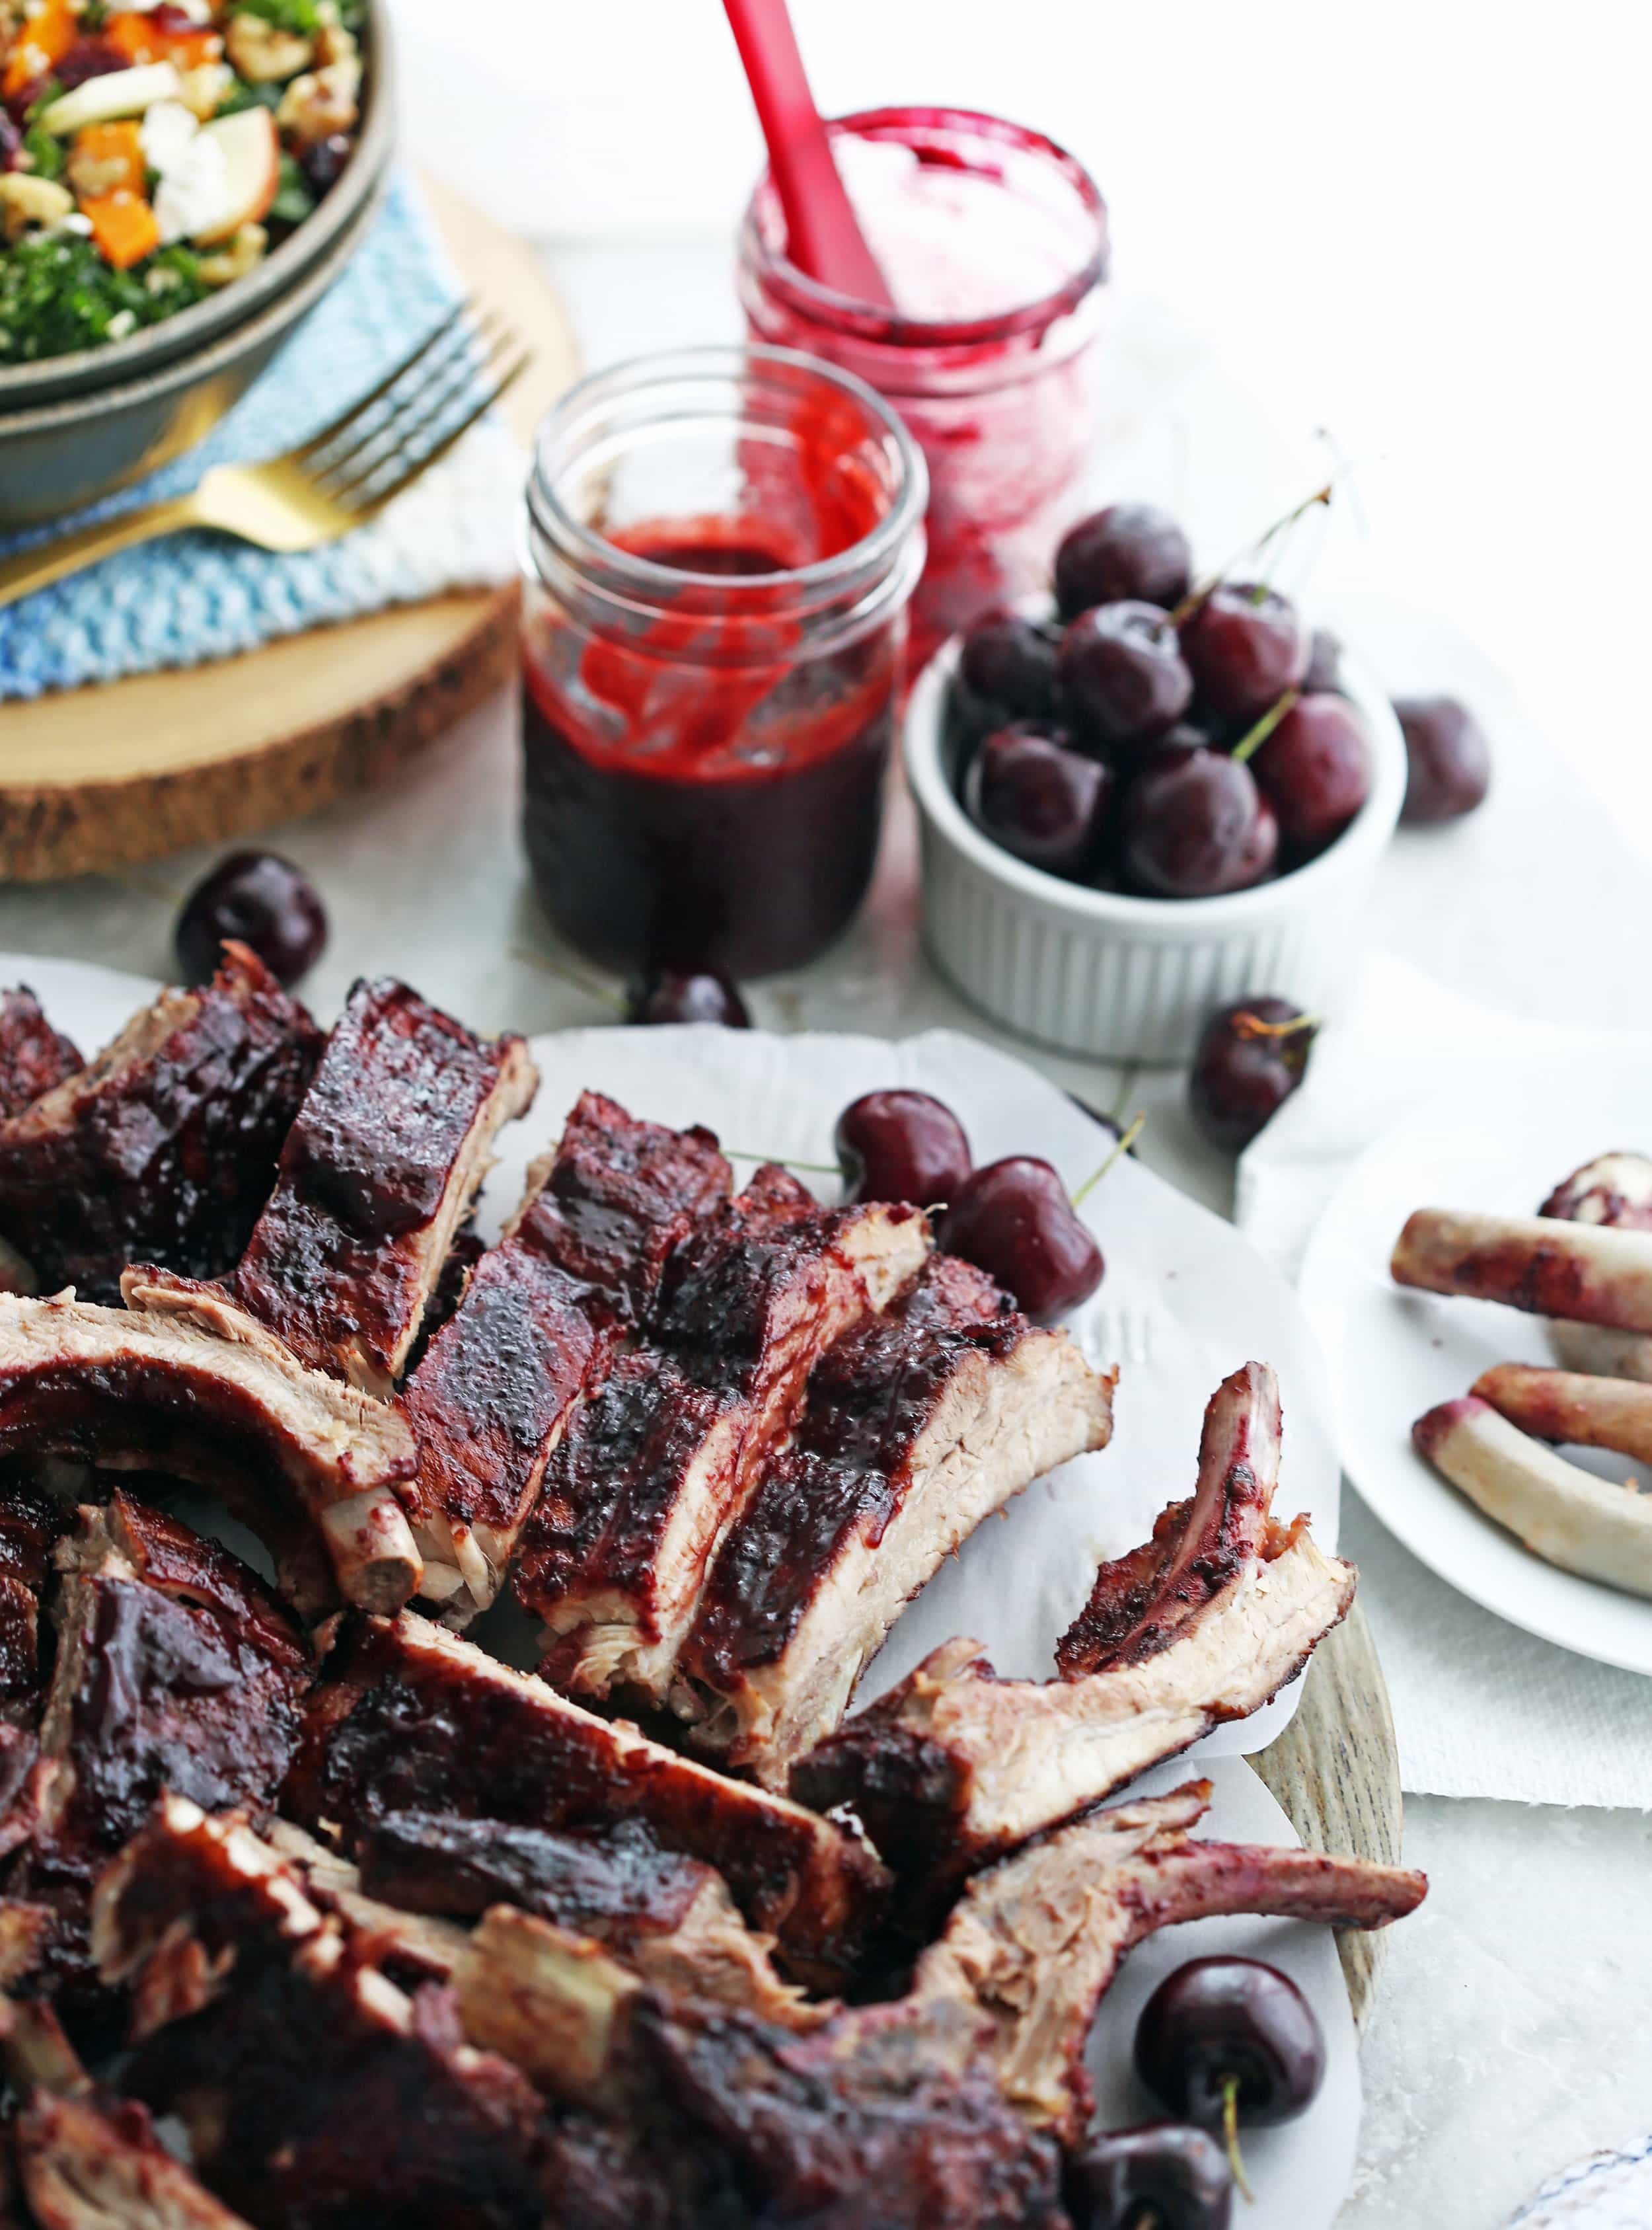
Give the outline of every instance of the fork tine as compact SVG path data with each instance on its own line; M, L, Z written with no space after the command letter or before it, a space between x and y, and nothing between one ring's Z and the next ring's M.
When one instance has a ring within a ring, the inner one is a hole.
M467 296L460 300L414 348L366 394L357 398L339 416L305 441L285 453L282 461L300 463L327 447L389 392L472 308L473 298Z
M414 461L389 487L376 492L357 508L363 520L371 519L441 460L485 412L496 404L532 362L532 351L525 349L454 426L430 449Z
M364 429L335 454L328 454L326 448L309 457L307 466L321 482L335 479L355 458L382 445L405 416L431 394L448 392L455 378L471 377L479 367L474 353L475 344L485 342L492 348L490 335L499 321L497 313L488 309L473 324L466 322L450 333L444 345L428 352L417 383L404 396L390 396L386 409L370 413ZM352 473L345 477L350 480L360 476Z
M318 476L326 493L343 499L393 461L396 454L427 427L437 422L462 401L468 386L486 376L504 354L519 345L508 331L499 333L475 360L469 359L441 377L421 384L389 418L341 456L321 466Z

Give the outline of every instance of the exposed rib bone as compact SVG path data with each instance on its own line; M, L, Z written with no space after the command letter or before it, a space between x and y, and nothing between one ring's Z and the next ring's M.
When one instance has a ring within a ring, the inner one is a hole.
M1006 2098L1035 2125L1051 2127L1070 2142L1082 2130L1091 2104L1081 2059L1097 2006L1128 1949L1160 1927L1218 1914L1259 1913L1373 1929L1411 1911L1425 1894L1426 1879L1416 1873L1297 1849L1190 1842L1186 1831L1206 1809L1210 1784L1193 1782L1169 1795L1090 1814L970 1881L941 1937L919 1959L912 1988L916 1999L974 2000L993 2016L993 2053Z
M1544 1217L1507 1216L1428 1208L1410 1216L1395 1247L1391 1266L1395 1281L1411 1287L1503 1303L1532 1312L1643 1334L1652 1333L1652 1233Z
M1559 1568L1639 1595L1652 1595L1652 1498L1633 1484L1601 1479L1521 1432L1482 1398L1472 1395L1437 1406L1413 1425L1413 1439L1420 1452L1485 1513L1512 1532L1536 1554Z

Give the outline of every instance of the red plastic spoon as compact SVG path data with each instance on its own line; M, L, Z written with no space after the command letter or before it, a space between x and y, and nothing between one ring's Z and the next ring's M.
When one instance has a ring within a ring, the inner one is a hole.
M835 165L827 134L813 100L785 0L723 0L753 95L786 221L790 259L807 274L844 296L891 310L896 306L884 279L864 238Z

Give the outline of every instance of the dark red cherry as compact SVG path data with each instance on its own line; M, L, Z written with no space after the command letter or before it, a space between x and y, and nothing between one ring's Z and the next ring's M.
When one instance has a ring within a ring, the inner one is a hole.
M1301 686L1305 693L1340 693L1342 686L1340 670L1341 646L1340 640L1331 630L1321 627L1312 632L1308 664Z
M1186 538L1174 519L1154 506L1140 502L1113 505L1078 522L1060 542L1054 562L1054 588L1061 616L1069 620L1094 607L1127 599L1139 600L1169 609L1188 593L1192 560Z
M1249 761L1258 789L1277 817L1281 839L1288 855L1295 862L1316 856L1340 835L1363 807L1370 793L1371 757L1364 727L1353 708L1340 695L1325 693L1302 696L1258 746Z
M1302 2113L1320 2090L1326 2069L1325 2042L1318 2019L1296 1986L1270 1965L1234 1956L1198 1959L1180 1968L1155 1989L1139 2019L1135 2044L1135 2069L1142 2082L1174 2112L1207 2128L1223 2124L1231 2089L1235 2118L1240 2126L1276 2124Z
M1082 880L1099 859L1104 823L1115 779L1109 766L1070 748L1057 738L1013 726L997 731L983 741L966 775L963 796L966 809L982 832L1018 857L1050 873Z
M1250 770L1225 754L1202 745L1181 745L1157 750L1124 796L1121 822L1120 862L1128 885L1143 894L1173 898L1205 897L1240 887L1265 848L1265 831L1258 831L1259 796Z
M1281 846L1280 827L1272 807L1265 797L1258 796L1256 815L1249 835L1235 858L1230 873L1217 885L1214 895L1250 888L1270 877L1277 867Z
M749 1028L750 1016L737 986L726 976L712 971L685 972L657 969L627 988L625 1020L628 1023L644 1026L685 1023L710 1023L735 1028Z
M1400 818L1412 825L1430 824L1457 817L1474 810L1486 797L1490 780L1490 750L1487 738L1472 713L1459 700L1448 697L1396 699L1393 707L1405 737L1408 764L1407 784Z
M1180 629L1182 653L1192 673L1199 714L1219 724L1250 724L1262 716L1289 688L1302 685L1310 654L1309 634L1294 607L1275 590L1246 583L1224 583L1211 591L1183 622Z
M986 1271L1013 1295L1023 1312L1036 1323L1049 1323L1071 1311L1096 1290L1105 1272L1102 1256L1092 1235L1075 1212L1059 1174L1048 1162L1032 1157L1012 1157L975 1171L956 1196L939 1228L939 1244Z
M962 641L959 672L973 697L1011 719L1047 722L1054 719L1057 706L1057 640L1052 633L1012 610L1001 608L987 613L972 625Z
M222 940L232 938L247 944L284 987L294 984L320 957L327 939L327 919L320 898L304 872L280 854L247 850L228 854L194 887L181 909L175 929L175 950L183 980L194 985L207 983L219 966Z
M967 1138L956 1116L937 1098L916 1090L890 1089L865 1094L842 1111L834 1131L834 1151L843 1174L845 1205L868 1201L908 1202L927 1208L958 1199L973 1166Z
M1069 2159L1064 2195L1075 2230L1139 2230L1150 2222L1155 2230L1231 2230L1233 2182L1224 2149L1205 2130L1191 2124L1160 2123L1090 2137Z
M1296 1007L1276 996L1248 998L1219 1010L1210 1018L1199 1039L1189 1079L1189 1108L1196 1124L1212 1144L1237 1153L1253 1139L1303 1080L1317 1025Z
M1082 740L1106 752L1164 735L1175 726L1192 701L1192 681L1166 610L1143 602L1129 599L1081 613L1067 628L1061 640L1057 668L1064 704Z

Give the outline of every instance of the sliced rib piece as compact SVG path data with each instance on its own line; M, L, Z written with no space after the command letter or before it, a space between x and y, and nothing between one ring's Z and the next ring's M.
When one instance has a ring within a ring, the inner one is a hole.
M30 989L22 985L0 994L0 1121L15 1117L83 1067L82 1058L73 1042L53 1028Z
M1470 1390L1522 1431L1546 1442L1599 1447L1652 1464L1652 1387L1620 1379L1507 1363L1484 1371Z
M336 1913L356 1930L372 1939L374 1959L398 1985L411 1991L425 1982L447 1982L453 1976L468 1932L453 1922L424 1911L405 1911L364 1892L359 1868L292 1822L280 1819L269 1821L263 1838L268 1847L291 1868L307 1896L322 1911Z
M442 2225L444 2230L542 2230L548 2209L535 2158L543 2110L516 2068L465 2043L450 1991L432 1984L408 1995L372 1963L372 1942L313 1905L286 1865L233 1820L214 1821L170 1798L99 1884L93 1936L107 1982L132 1986L139 2047L125 2079L137 2096L180 2115L203 2176L265 2230L355 2230L370 2222Z
M910 1903L922 1914L967 1873L1104 1798L1151 1764L1183 1750L1216 1724L1254 1712L1299 1671L1316 1644L1344 1615L1355 1589L1353 1569L1319 1550L1299 1518L1289 1530L1266 1521L1276 1444L1276 1396L1271 1373L1251 1365L1223 1385L1208 1409L1194 1512L1219 1498L1230 1534L1218 1532L1220 1582L1201 1604L1171 1554L1168 1602L1182 1617L1150 1655L1135 1656L1137 1621L1122 1616L1117 1643L1125 1655L1083 1677L1045 1683L999 1680L975 1642L960 1639L937 1648L906 1680L846 1724L794 1769L792 1794L823 1811L845 1804L858 1815L883 1856L911 1879ZM1140 1551L1121 1563L1136 1582L1147 1558ZM1103 1646L1090 1637L1085 1652L1100 1656Z
M74 1520L74 1506L22 1478L0 1479L0 1718L25 1727L35 1724L43 1692L40 1608L53 1566L53 1553L58 1540Z
M1430 1291L1501 1302L1527 1312L1642 1334L1652 1333L1652 1232L1541 1217L1507 1216L1427 1208L1409 1217L1394 1250L1391 1267L1397 1283Z
M673 1705L697 1720L691 1739L704 1751L751 1768L765 1786L783 1787L793 1762L839 1724L860 1677L904 1606L981 1521L1044 1473L1109 1439L1113 1382L1093 1372L1064 1332L1034 1331L988 1277L959 1259L935 1254L884 1315L869 1317L842 1337L815 1367L798 1428L723 1543L683 1654Z
M279 1183L229 1282L236 1305L275 1332L301 1360L383 1397L400 1375L452 1241L473 1203L497 1131L530 1104L538 1078L521 1038L482 1041L393 978L355 984L280 1152Z
M1167 1795L1092 1814L974 1879L967 1886L942 1936L919 1959L912 1984L915 2001L978 2005L993 2018L993 2055L1006 2099L1035 2126L1052 2128L1067 2143L1082 2135L1092 2103L1081 2059L1097 2006L1129 1948L1162 1926L1219 1914L1257 1913L1371 1930L1415 1910L1426 1892L1426 1878L1415 1872L1294 1848L1192 1842L1186 1833L1208 1806L1210 1783L1192 1782Z
M749 1924L775 1934L787 1969L800 1980L831 1985L848 1970L886 1901L887 1877L861 1839L792 1803L723 1777L647 1740L630 1725L602 1719L425 1620L405 1613L394 1622L366 1621L347 1645L337 1676L317 1692L287 1792L288 1808L307 1824L335 1822L353 1856L387 1813L431 1810L562 1832L610 1828L630 1819L642 1822L662 1848L703 1859L717 1868Z
M423 1595L441 1605L444 1622L460 1627L494 1599L573 1403L604 1377L614 1350L651 1303L672 1250L728 1199L730 1173L710 1134L638 1122L614 1102L588 1092L575 1104L556 1150L530 1165L528 1190L498 1247L482 1259L451 1322L436 1338L404 1389L402 1405L420 1440L421 1492L427 1510L417 1537L427 1566Z
M222 966L206 989L169 991L135 1019L105 1053L0 1126L0 1228L32 1267L41 1292L72 1286L86 1299L113 1301L126 1264L149 1260L185 1277L213 1278L234 1266L274 1183L277 1156L316 1066L321 1037L309 1016L244 945L226 943Z
M376 1824L361 1845L360 1885L373 1898L414 1912L479 1917L492 1905L513 1906L605 1944L640 1975L661 1988L745 2008L791 2027L808 2026L825 2016L775 1973L766 1939L748 1929L714 1867L661 1847L639 1821L582 1836L440 1814L389 1814Z
M60 2096L36 2090L16 2117L14 2143L19 2180L37 2230L249 2230L246 2220L222 2205L161 2144L145 2108L132 2101Z
M1613 1151L1573 1171L1540 1206L1540 1215L1626 1229L1652 1230L1652 1157L1635 1153ZM1652 1381L1652 1337L1556 1318L1548 1326L1552 1344L1561 1364L1576 1372Z
M1441 1404L1416 1421L1412 1437L1420 1453L1489 1517L1512 1532L1539 1556L1559 1568L1639 1595L1652 1596L1652 1496L1627 1483L1603 1479L1556 1454L1551 1447L1520 1431L1488 1402L1473 1395Z
M764 1169L728 1208L693 1229L671 1257L642 1344L620 1357L600 1392L576 1414L551 1461L517 1572L517 1594L546 1626L552 1678L577 1692L606 1697L617 1687L663 1701L717 1546L742 1509L768 1457L797 1416L809 1371L832 1341L867 1314L879 1312L920 1266L930 1247L927 1221L918 1210L876 1204L827 1212L781 1170Z
M1113 1665L1139 1663L1166 1647L1223 1591L1256 1564L1264 1550L1280 1457L1281 1419L1276 1380L1267 1367L1250 1363L1225 1380L1207 1406L1202 1430L1196 1489L1190 1500L1168 1506L1156 1522L1149 1542L1099 1569L1085 1608L1056 1647L1057 1666L1069 1679Z
M321 1543L344 1599L369 1608L394 1608L414 1592L421 1563L396 1489L411 1496L417 1455L408 1427L393 1410L322 1374L306 1370L259 1325L222 1300L174 1309L172 1289L133 1272L125 1278L126 1310L0 1295L0 1454L48 1452L106 1465L125 1463L216 1485L238 1473L248 1488L248 1515L262 1502L294 1508ZM334 1594L314 1569L282 1574L302 1609L326 1608ZM295 1531L290 1525L276 1545L292 1548Z

